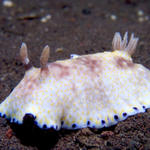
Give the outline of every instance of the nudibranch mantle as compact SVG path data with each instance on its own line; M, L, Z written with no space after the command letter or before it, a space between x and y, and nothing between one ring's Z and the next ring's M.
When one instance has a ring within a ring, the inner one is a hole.
M133 63L131 56L135 51L138 40L132 33L129 43L127 45L127 33L125 33L123 40L119 33L115 33L114 38L112 43L113 51L80 56L76 55L72 55L72 59L58 61L50 63L47 63L50 50L48 46L45 47L40 58L41 68L36 68L30 65L30 61L28 57L27 48L25 43L22 44L20 54L23 64L27 70L24 77L7 98L0 105L0 115L4 116L12 122L22 123L23 119L26 114L32 114L35 118L37 125L42 128L53 128L58 131L61 128L71 129L86 128L84 127L98 128L107 127L115 124L119 121L126 119L127 117L141 112L145 112L145 109L150 107L150 70L139 64Z

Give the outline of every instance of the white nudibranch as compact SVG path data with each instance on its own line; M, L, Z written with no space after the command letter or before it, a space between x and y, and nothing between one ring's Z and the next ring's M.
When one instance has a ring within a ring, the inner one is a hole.
M26 69L24 77L5 100L0 105L0 115L10 120L10 122L15 122L21 124L23 123L23 118L28 114L35 116L35 121L40 128L51 128L58 130L62 128L71 129L76 129L88 127L93 128L99 128L111 126L125 119L129 116L134 115L138 113L145 112L146 109L150 107L150 71L142 65L140 64L133 63L131 56L135 51L138 40L132 33L129 43L127 32L122 40L120 33L115 33L112 44L113 52L105 52L87 55L79 56L74 55L73 59L62 60L48 63L48 57L51 49L47 46L43 50L40 60L41 68L36 68L32 66L28 58L27 47L25 43L22 44L20 51L21 60Z

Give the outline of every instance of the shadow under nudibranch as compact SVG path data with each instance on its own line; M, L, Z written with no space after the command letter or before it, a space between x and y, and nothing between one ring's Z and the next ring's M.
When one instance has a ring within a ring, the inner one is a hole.
M28 114L24 116L23 120L23 124L10 123L8 120L8 122L15 135L20 141L23 145L30 146L34 146L38 148L40 150L48 150L54 147L60 139L68 135L77 133L79 130L80 129L72 130L68 130L62 129L58 131L52 128L46 129L42 129L38 127L36 121L35 122L35 118L32 114ZM99 129L89 128L90 131L94 134L99 134L99 137L104 139L108 136L106 135L101 135L102 132L113 132L116 126L117 125L114 125L110 127L106 127Z
M31 114L28 114L24 116L23 120L23 124L9 123L15 135L20 141L23 144L29 146L35 146L40 150L45 149L43 150L47 150L51 148L56 144L59 139L59 135L58 131L57 131L53 129L42 129L38 127L35 121L35 117Z

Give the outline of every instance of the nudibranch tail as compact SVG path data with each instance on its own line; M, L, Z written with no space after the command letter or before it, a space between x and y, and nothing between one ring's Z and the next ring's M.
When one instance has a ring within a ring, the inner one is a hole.
M62 128L71 129L76 129L88 127L97 128L107 127L115 124L123 120L132 115L143 112L148 108L150 108L150 71L142 65L134 63L131 57L135 50L138 40L132 33L129 43L127 32L126 32L122 40L120 33L116 32L114 36L112 44L113 48L113 52L106 52L80 56L78 55L71 55L71 59L64 60L48 63L48 60L50 49L47 45L43 50L40 59L41 68L32 67L27 70L24 77L5 100L0 105L0 116L6 117L8 119L12 122L23 123L24 116L32 114L35 121L40 128L51 128L58 130ZM29 66L30 62L28 56L26 43L23 43L20 52L21 60L25 66Z
M136 48L139 38L134 37L134 34L131 34L130 40L128 44L128 32L125 33L123 40L122 40L121 36L119 32L116 32L113 39L112 44L112 49L115 50L122 50L127 52L130 56L135 52Z

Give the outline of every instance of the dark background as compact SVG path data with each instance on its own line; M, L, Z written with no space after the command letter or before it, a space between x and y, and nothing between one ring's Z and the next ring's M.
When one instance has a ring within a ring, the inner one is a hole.
M19 61L18 55L20 46L22 42L26 42L29 50L30 58L34 66L39 67L39 58L43 47L47 44L51 47L51 55L48 61L53 61L66 58L69 58L71 53L80 54L87 54L111 50L111 44L114 33L118 31L122 34L128 30L129 34L133 33L140 38L136 52L133 57L134 62L140 63L150 69L150 0L67 0L13 0L12 7L5 6L3 1L0 1L0 101L2 102L23 77L25 71L22 65ZM43 149L80 149L84 150L88 149L93 150L98 149L117 150L121 149L136 150L134 149L146 150L150 149L150 113L148 109L147 113L140 114L130 117L126 120L110 128L100 130L88 129L84 129L73 131L62 130L58 132L48 131L42 131L35 127L15 127L11 125L13 129L12 137L8 139L7 133L10 128L9 123L4 119L0 117L0 150L22 150L27 149L32 150ZM43 18L48 15L52 18L42 23ZM59 47L61 50L57 51Z

